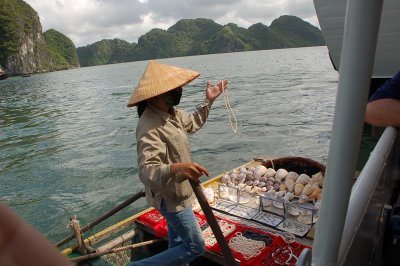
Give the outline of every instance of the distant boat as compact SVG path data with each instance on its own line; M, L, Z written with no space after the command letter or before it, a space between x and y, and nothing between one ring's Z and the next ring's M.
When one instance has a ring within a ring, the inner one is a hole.
M5 72L1 66L0 67L0 80L6 79L8 77L6 72Z

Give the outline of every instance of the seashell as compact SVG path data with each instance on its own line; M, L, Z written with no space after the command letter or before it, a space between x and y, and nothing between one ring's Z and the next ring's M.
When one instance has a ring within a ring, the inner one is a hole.
M275 184L273 182L269 181L267 181L266 184L268 186L272 186Z
M322 172L318 172L317 174L312 175L310 182L310 183L317 184L322 188L323 187L324 177L322 174Z
M267 168L266 167L262 165L258 165L255 169L254 175L259 178L265 174L267 170Z
M246 174L242 173L241 173L236 176L240 179L244 178L243 179L247 178L246 177Z
M294 194L291 192L287 192L284 197L284 199L286 199L288 201L292 200L293 198L294 200Z
M229 174L238 174L238 169L234 169L230 171Z
M234 182L236 180L237 176L237 174L235 173L230 173L230 177L232 182Z
M204 194L209 204L214 202L214 190L211 188L206 188L204 189L203 190Z
M259 180L255 180L254 182L253 180L253 186L257 186L260 182Z
M251 181L252 180L252 176L249 176L247 174L245 180L247 181Z
M244 190L245 192L250 193L251 193L252 187L250 186L246 186Z
M266 185L266 183L262 181L260 182L259 182L258 186L261 187L265 187Z
M259 193L263 190L259 187L253 187L253 192L255 193Z
M279 183L275 183L273 186L275 190L279 190Z
M242 190L246 187L246 184L244 183L240 183L238 186L239 189Z
M309 196L305 195L301 195L299 199L299 203L307 203L309 200L310 202L310 200Z
M295 181L292 179L290 179L286 178L285 183L286 186L288 191L293 192L295 184Z
M288 213L292 215L293 216L299 216L300 212L298 208L296 207L291 207L289 208L288 209Z
M256 167L252 166L248 167L248 171L249 170L253 172L255 171Z
M265 174L267 177L274 177L276 173L276 171L272 168L267 168L267 170Z
M254 171L249 170L245 173L247 174L245 175L252 176L254 175Z
M275 182L275 178L271 176L272 177L268 177L268 181L273 182Z
M291 171L290 173L289 171L286 177L286 180L290 179L294 181L295 183L296 181L299 176L296 172Z
M302 192L304 188L305 187L301 184L295 184L294 191L296 196L300 196L300 195Z
M312 187L312 185L308 184L306 186L305 184L303 191L302 190L302 195L306 195L307 196L311 195L311 194L315 188Z
M230 176L228 174L224 174L221 178L221 180L224 184L228 183L229 180L230 182Z
M260 182L267 182L268 180L268 179L265 175L261 177L260 177L259 181L260 179Z
M322 189L318 188L315 188L309 196L311 198L309 199L313 199L318 198L316 197L320 194L322 194Z
M242 167L238 170L240 170L240 173L245 173L246 174L247 173L247 169L244 167Z
M280 182L285 179L288 173L286 170L281 168L280 170L279 168L275 175L275 180L276 182Z
M252 186L253 185L253 181L247 181L246 184L248 186Z
M262 187L262 191L265 192L266 192L268 188L266 187Z
M286 190L286 185L282 183L282 184L279 185L279 190L281 191Z
M297 178L296 183L296 184L300 184L305 185L309 183L311 179L310 178L307 174L302 174Z

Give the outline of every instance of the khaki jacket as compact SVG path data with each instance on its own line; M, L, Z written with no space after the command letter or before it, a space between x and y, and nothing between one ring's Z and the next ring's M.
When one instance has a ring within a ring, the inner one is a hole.
M183 162L191 162L190 145L189 147L188 134L194 133L201 128L207 119L212 103L206 100L192 113L187 113L175 108L175 115L164 112L150 105L144 111L138 122L136 132L138 162L139 178L145 187L146 197L148 204L153 207L160 209L161 201L163 197L169 212L175 212L191 206L193 199L193 191L188 180L183 181L170 174L170 165L174 163Z

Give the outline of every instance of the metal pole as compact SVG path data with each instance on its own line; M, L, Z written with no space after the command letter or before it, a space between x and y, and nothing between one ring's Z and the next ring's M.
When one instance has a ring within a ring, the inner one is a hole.
M330 147L320 215L316 231L316 237L313 244L312 265L337 265L338 255L353 179L360 143L367 99L374 59L383 0L348 0L347 5L343 43L342 48L338 87Z

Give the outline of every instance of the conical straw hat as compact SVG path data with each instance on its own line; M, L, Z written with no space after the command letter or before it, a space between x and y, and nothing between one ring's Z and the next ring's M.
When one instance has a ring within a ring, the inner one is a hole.
M154 60L150 60L144 73L142 77L137 86L133 92L128 103L128 107L131 107L137 105L137 103L151 98L162 94L166 92L185 85L192 81L201 74L192 70L185 69L165 64L161 64Z

